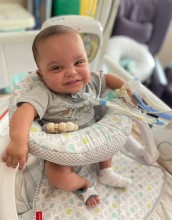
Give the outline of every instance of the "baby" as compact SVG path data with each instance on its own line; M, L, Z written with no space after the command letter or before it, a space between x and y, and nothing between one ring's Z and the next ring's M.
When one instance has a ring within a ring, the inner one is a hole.
M77 125L81 128L88 126L95 122L94 115L94 106L89 102L80 97L76 98L78 92L84 92L96 96L103 93L106 88L117 89L121 88L125 84L123 80L112 74L104 74L101 78L99 74L90 72L89 67L88 60L82 39L76 31L68 27L60 25L53 25L42 30L35 38L32 47L35 61L38 67L37 74L39 79L35 87L24 95L17 104L17 109L10 122L10 137L11 141L8 145L6 150L3 155L3 160L7 165L15 168L19 163L19 170L22 170L28 158L28 148L27 141L30 128L34 119L38 119L43 126L49 122L58 123L63 122L67 123L69 121ZM45 172L50 183L64 191L78 191L83 198L85 204L89 207L95 207L101 202L100 198L90 181L83 177L77 174L72 166L66 166L45 161ZM98 179L100 183L115 187L127 187L131 184L131 180L115 173L111 167L112 163L112 157L104 161L99 162L99 168Z

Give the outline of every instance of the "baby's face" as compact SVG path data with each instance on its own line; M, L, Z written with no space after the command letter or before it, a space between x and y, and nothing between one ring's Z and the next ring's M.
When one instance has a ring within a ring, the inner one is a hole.
M38 55L39 74L49 89L55 92L63 94L70 94L75 93L81 91L84 86L89 82L91 75L89 69L87 56L84 47L81 37L76 33L69 33L50 37L40 42L38 46L38 50L39 56Z

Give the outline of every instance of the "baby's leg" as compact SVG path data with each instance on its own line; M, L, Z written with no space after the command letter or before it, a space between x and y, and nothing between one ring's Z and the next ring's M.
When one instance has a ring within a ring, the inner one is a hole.
M74 170L72 166L65 166L46 161L45 164L45 173L47 174L48 180L52 185L66 191L70 192L80 190L84 192L85 191L89 188L91 187L91 183L85 178L81 177L81 176L74 172ZM94 207L101 202L99 196L95 195L93 195L89 197L88 198L85 202L86 205L90 207Z
M47 174L48 180L52 185L61 189L65 191L74 191L78 189L85 189L89 187L91 185L89 181L86 179L80 176L73 171L73 167L71 166L65 166L46 161L45 164L45 173Z
M128 187L132 183L130 179L127 178L115 173L111 167L112 163L112 158L111 158L106 161L100 162L99 165L99 173L98 180L103 184L108 185L114 187Z

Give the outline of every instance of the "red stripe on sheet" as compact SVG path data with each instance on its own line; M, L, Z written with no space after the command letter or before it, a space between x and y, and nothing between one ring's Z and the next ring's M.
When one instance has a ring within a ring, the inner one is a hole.
M42 220L42 211L37 211L36 214L36 220Z
M0 116L0 120L7 114L9 110L8 109L4 111Z

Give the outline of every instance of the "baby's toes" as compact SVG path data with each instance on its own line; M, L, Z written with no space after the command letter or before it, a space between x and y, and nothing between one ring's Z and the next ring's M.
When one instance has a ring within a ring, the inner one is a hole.
M97 206L99 203L100 205L100 200L99 196L90 196L87 200L86 205L91 208L93 208Z

